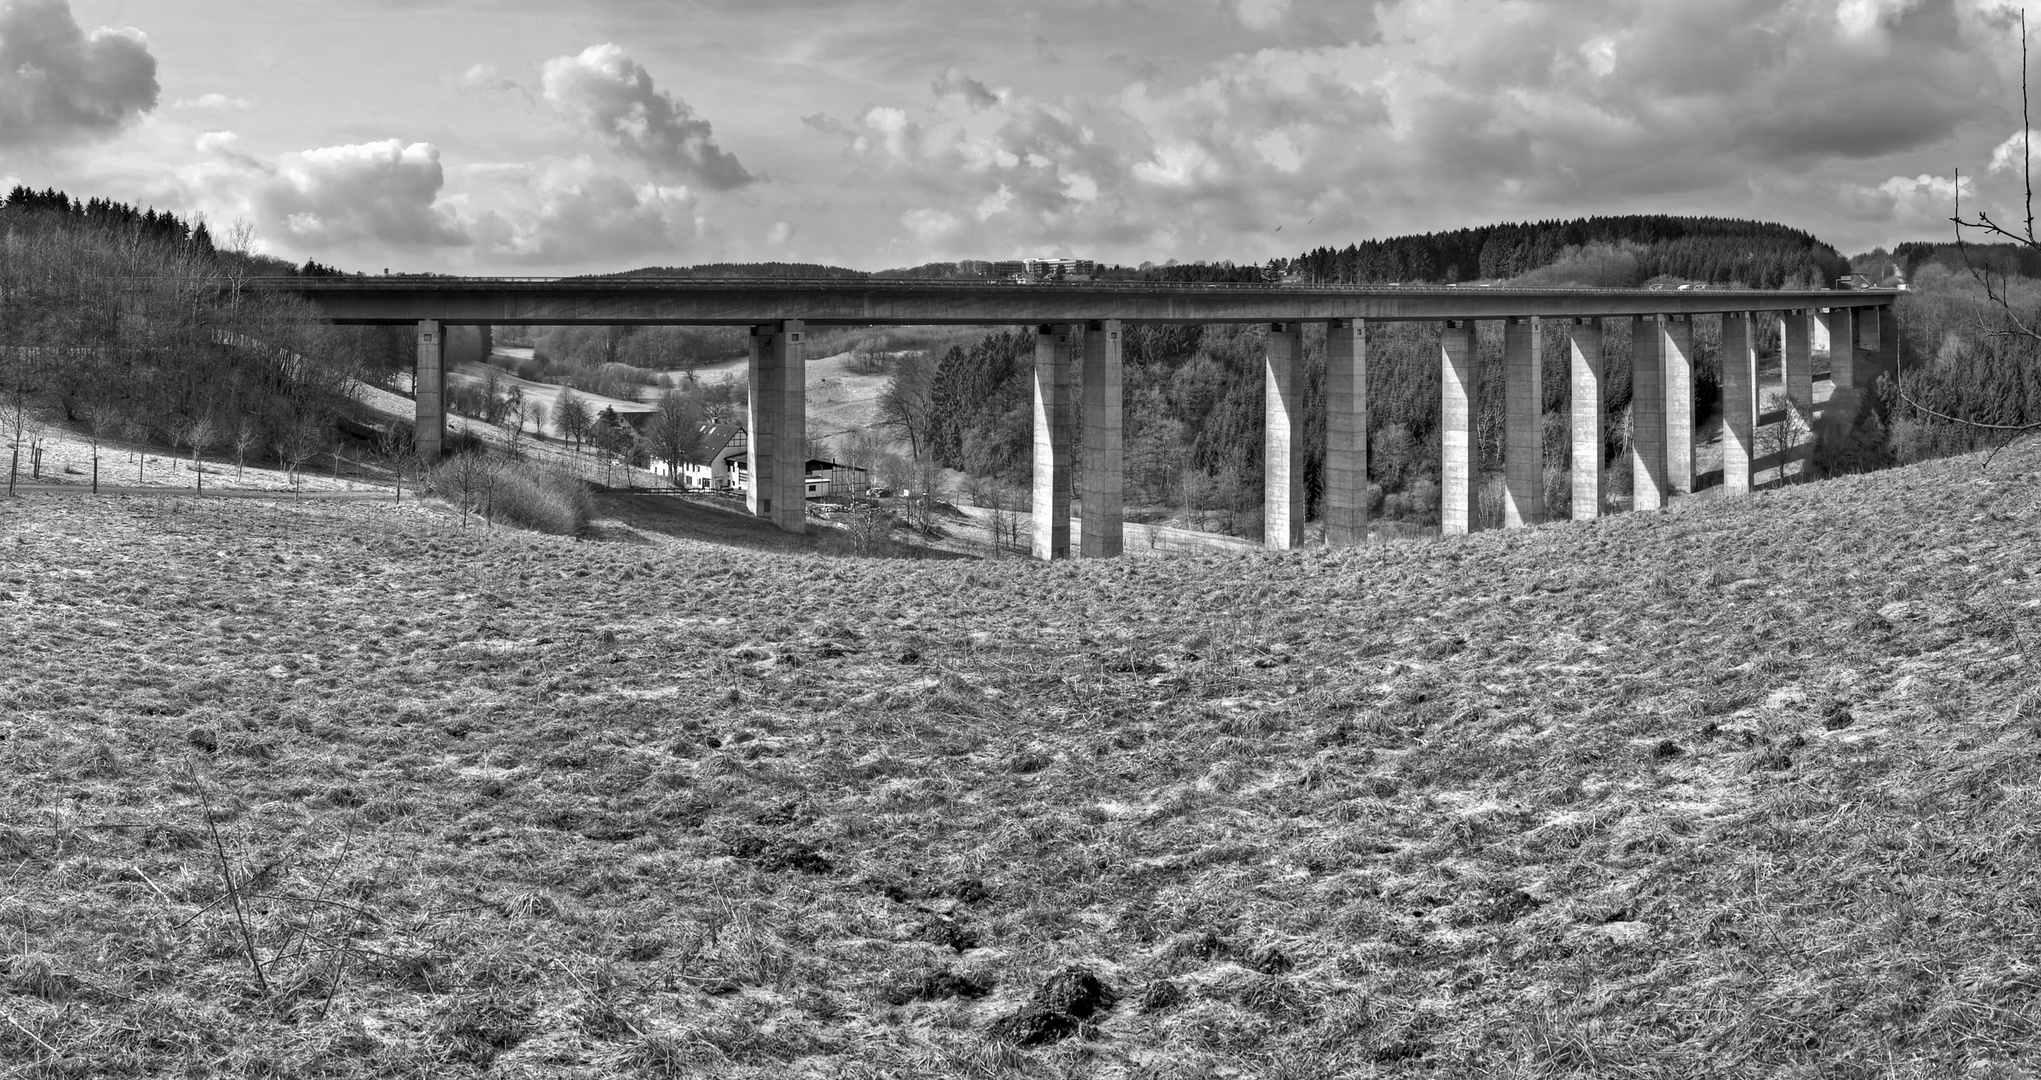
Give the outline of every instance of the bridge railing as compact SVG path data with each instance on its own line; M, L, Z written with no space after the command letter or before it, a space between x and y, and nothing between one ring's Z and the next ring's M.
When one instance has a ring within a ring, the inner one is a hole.
M526 284L565 286L580 290L628 290L680 286L714 289L805 288L839 291L872 290L919 292L942 292L962 289L1035 290L1106 292L1123 291L1199 293L1220 290L1266 293L1320 293L1343 294L1384 292L1435 293L1483 292L1531 295L1646 295L1665 292L1704 292L1742 296L1767 296L1780 294L1899 295L1897 290L1841 290L1829 288L1790 290L1644 287L1624 288L1534 286L1482 283L1448 284L1423 283L1321 284L1258 282L1162 282L1119 280L1091 281L1016 282L1002 279L806 278L775 278L658 276L610 277L462 277L431 275L378 275L354 277L264 276L245 279L249 284L298 291L446 288L451 290Z

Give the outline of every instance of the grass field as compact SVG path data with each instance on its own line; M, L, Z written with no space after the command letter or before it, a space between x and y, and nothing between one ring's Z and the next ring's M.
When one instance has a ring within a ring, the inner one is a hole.
M1590 524L1326 553L1068 563L823 559L612 529L599 541L468 531L431 506L22 497L0 511L0 1068L15 1076L1067 1076L2012 1077L2041 1067L2041 483L2041 453L2030 448L1841 481Z

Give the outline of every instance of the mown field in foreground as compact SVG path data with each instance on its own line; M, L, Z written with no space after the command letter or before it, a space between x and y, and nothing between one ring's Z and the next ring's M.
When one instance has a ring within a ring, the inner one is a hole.
M1055 564L862 560L469 532L430 508L32 497L0 505L0 1066L21 1077L234 1076L2026 1076L2041 1063L2041 576L2041 452L2014 450L1981 473L1975 458L1590 525L1287 556Z

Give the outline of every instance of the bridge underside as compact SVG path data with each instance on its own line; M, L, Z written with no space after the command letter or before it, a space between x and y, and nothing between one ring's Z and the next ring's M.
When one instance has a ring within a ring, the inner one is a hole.
M1756 376L1756 343L1762 320L1777 320L1781 355L1779 399L1786 417L1772 455L1780 472L1804 463L1814 412L1811 354L1827 345L1833 390L1825 419L1847 424L1879 376L1897 373L1893 293L1839 292L1181 287L812 284L788 285L608 282L481 283L453 280L344 279L292 283L340 323L413 323L418 329L417 445L422 456L438 458L445 424L440 343L444 325L733 324L751 327L752 510L790 532L806 531L805 331L821 325L1034 325L1037 335L1034 416L1034 553L1041 559L1122 554L1121 334L1128 322L1269 324L1265 378L1264 545L1281 550L1304 543L1304 325L1323 324L1327 413L1321 507L1327 545L1357 545L1368 538L1367 327L1372 322L1441 322L1440 521L1448 535L1488 525L1480 466L1480 321L1501 322L1504 394L1503 473L1495 510L1507 529L1536 525L1555 508L1577 520L1600 516L1618 500L1605 483L1603 322L1624 319L1631 335L1630 509L1649 510L1695 488L1694 316L1721 319L1722 490L1747 494L1754 480L1762 388ZM1570 359L1565 454L1546 455L1541 375L1545 333L1566 333ZM1546 471L1567 468L1571 484L1548 505ZM1072 501L1082 524L1079 551L1071 551Z
M1892 303L1891 293L1522 289L1470 287L1290 287L1094 284L1030 285L927 282L697 282L642 279L512 282L478 279L395 278L284 279L265 283L306 296L336 323L408 324L431 318L445 324L532 325L755 325L799 320L810 327L905 325L1048 325L1104 321L1163 323L1297 323L1340 319L1395 320L1610 317L1641 315L1704 314L1787 308L1874 307Z

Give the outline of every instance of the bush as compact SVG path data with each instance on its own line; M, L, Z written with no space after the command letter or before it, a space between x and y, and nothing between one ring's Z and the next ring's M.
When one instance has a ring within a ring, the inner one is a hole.
M1505 481L1503 474L1496 472L1483 472L1480 477L1476 492L1473 526L1478 529L1499 529L1504 525Z
M1405 497L1409 520L1419 525L1435 525L1439 523L1442 493L1437 481L1429 477L1424 477L1411 485Z
M492 516L496 519L544 532L565 535L576 534L594 518L594 503L585 481L560 470L513 460L491 462L487 482L487 495Z
M1811 461L1816 476L1830 477L1871 471L1887 467L1892 463L1887 431L1871 401L1863 396L1850 400L1839 394L1830 399L1828 407L1815 424Z
M593 519L594 504L585 482L569 473L516 459L494 458L478 447L448 454L438 465L432 467L423 481L426 490L464 509L486 513L493 519L544 532L566 535L576 534Z
M1571 470L1567 466L1548 463L1544 467L1542 476L1545 520L1552 522L1570 520L1572 516Z

